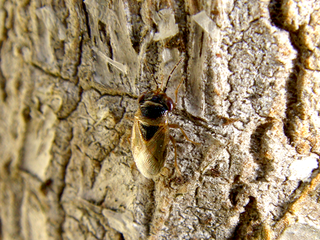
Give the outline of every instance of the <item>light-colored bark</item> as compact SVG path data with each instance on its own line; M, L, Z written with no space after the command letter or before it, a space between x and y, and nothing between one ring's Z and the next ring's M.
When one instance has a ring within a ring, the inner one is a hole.
M91 0L40 1L2 0L0 4L0 45L1 49L0 72L0 224L0 239L233 239L309 239L320 239L320 177L319 173L320 89L320 4L319 0L301 1L207 1L113 1ZM137 108L137 98L142 92L156 88L152 74L161 82L181 57L185 58L169 82L167 94L174 99L174 92L182 77L184 81L179 91L177 107L170 115L170 121L183 127L188 136L201 144L197 146L187 141L178 129L169 130L177 142L178 162L182 175L178 176L174 166L174 148L170 143L168 158L161 174L152 180L144 178L135 167L130 148L132 119Z

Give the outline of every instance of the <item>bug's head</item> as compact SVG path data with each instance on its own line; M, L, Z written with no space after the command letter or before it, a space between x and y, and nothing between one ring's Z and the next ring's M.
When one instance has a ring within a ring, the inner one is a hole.
M165 92L166 92L168 84L173 73L179 64L182 62L183 58L181 58L171 71L166 82L162 81L160 88L159 85L153 75L152 76L152 77L155 82L158 88L154 91L150 91L142 94L138 99L141 112L142 115L146 118L152 119L156 119L165 115L168 111L172 111L174 107L174 104L171 98L167 96Z
M142 115L147 118L154 119L161 117L169 111L170 111L174 108L174 104L172 99L169 97L163 92L157 90L155 91L150 91L143 94L139 97L139 105Z

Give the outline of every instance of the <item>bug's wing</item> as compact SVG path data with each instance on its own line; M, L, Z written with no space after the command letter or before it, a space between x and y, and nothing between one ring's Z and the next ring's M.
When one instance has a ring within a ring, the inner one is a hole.
M168 126L159 127L158 131L154 135L151 139L147 141L143 139L142 135L140 131L139 124L138 120L135 120L132 133L132 140L131 144L133 156L136 163L137 167L142 174L147 178L151 178L159 173L163 166L166 158L167 148L169 137Z

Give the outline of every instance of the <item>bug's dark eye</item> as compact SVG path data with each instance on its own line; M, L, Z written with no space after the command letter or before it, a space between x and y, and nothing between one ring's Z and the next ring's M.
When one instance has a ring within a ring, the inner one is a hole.
M168 111L172 111L173 107L174 109L174 104L172 99L171 98L167 98L166 104L168 107Z

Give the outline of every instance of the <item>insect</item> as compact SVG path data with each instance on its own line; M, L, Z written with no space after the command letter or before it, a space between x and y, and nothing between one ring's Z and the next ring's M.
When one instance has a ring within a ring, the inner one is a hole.
M173 100L166 95L167 85L174 71L184 58L182 58L174 67L169 75L165 85L163 81L162 81L160 89L157 82L154 78L157 85L157 89L143 93L138 99L139 107L134 117L134 122L132 130L131 148L136 165L140 172L147 178L151 178L157 175L163 167L165 162L169 140L171 140L175 149L175 167L177 170L178 174L181 174L177 164L177 155L175 139L169 134L169 128L179 128L188 141L195 143L189 139L181 127L176 124L168 124L168 113L173 110L174 106ZM182 82L181 80L175 92L176 100L177 103L177 93Z

